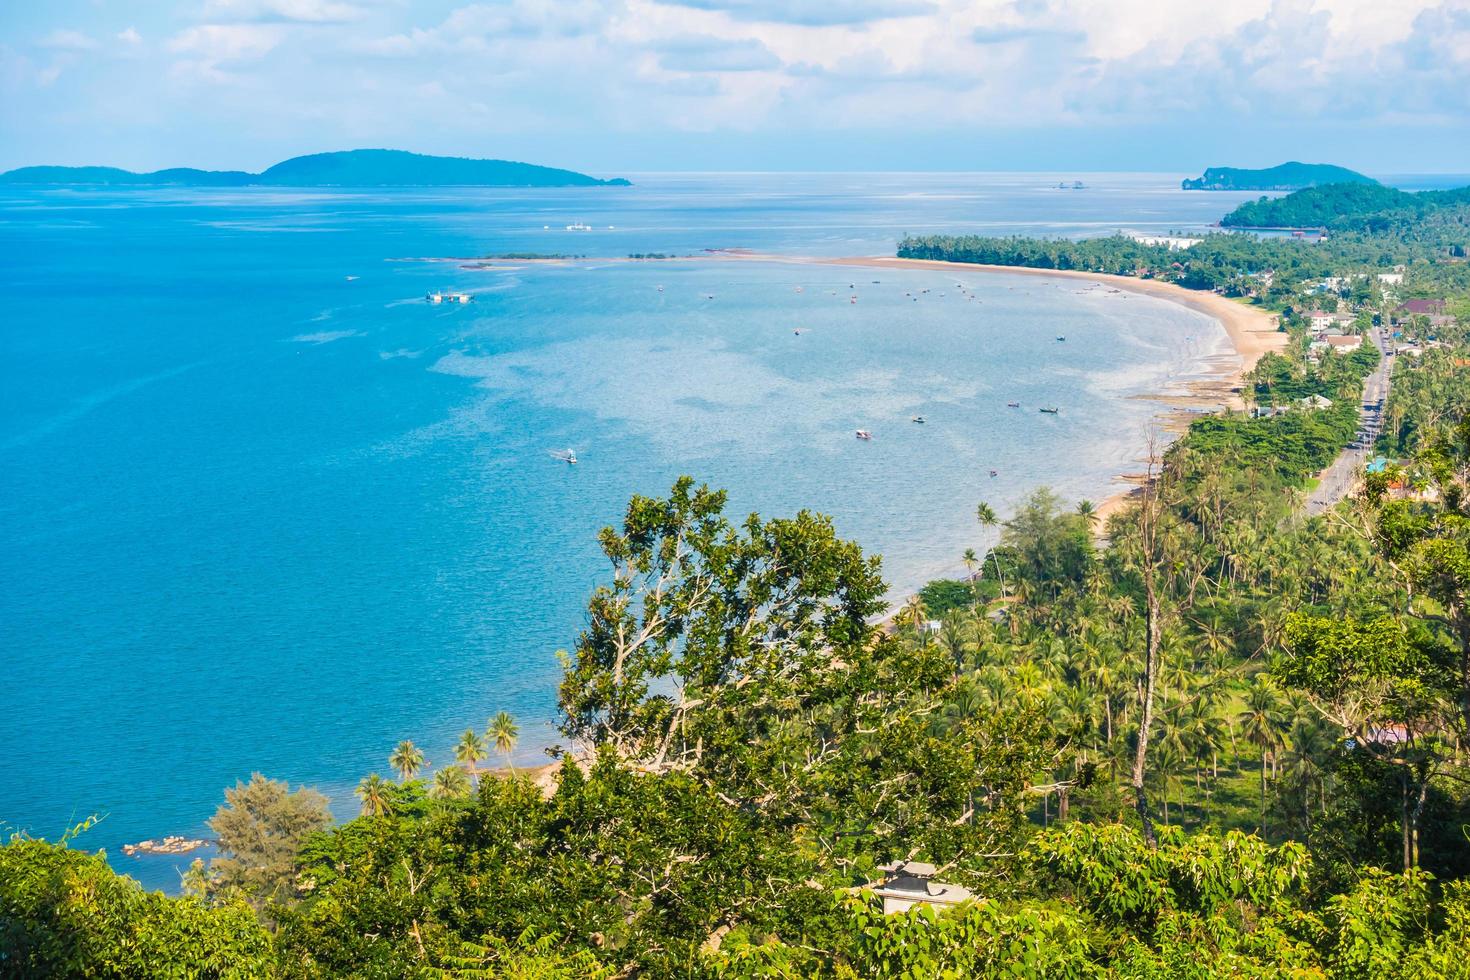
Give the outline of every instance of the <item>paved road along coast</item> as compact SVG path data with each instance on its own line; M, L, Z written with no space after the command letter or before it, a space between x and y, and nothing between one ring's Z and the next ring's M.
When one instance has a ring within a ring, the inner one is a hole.
M1392 360L1383 328L1375 328L1367 335L1380 351L1380 364L1364 382L1360 427L1353 440L1321 475L1319 484L1311 494L1306 507L1308 516L1320 515L1348 495L1356 486L1382 425L1382 409L1389 392Z

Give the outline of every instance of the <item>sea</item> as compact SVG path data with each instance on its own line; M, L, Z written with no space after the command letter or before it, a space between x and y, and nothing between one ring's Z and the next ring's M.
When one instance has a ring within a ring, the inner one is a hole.
M123 857L121 844L173 834L202 838L225 788L255 773L321 789L341 819L357 812L352 788L410 737L441 767L459 734L505 709L521 723L515 763L533 765L556 743L557 651L575 644L589 592L610 576L595 539L636 494L662 494L682 473L728 490L730 516L820 511L882 561L896 600L933 577L960 574L962 551L995 541L973 518L981 500L1004 516L1036 486L1099 502L1135 470L1160 404L1143 397L1198 376L1202 361L1230 353L1219 323L1171 303L1058 278L828 265L814 258L890 255L905 232L1074 236L1202 230L1248 195L1179 191L1177 174L634 174L629 188L485 190L0 188L0 746L0 831L54 838L93 815L101 819L72 846L104 850L116 868L170 892L193 857ZM511 252L578 256L559 263L484 258ZM430 304L427 293L468 292L471 302Z

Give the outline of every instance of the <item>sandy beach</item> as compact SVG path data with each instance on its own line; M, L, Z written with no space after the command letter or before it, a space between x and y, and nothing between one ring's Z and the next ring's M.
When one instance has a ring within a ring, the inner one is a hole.
M1237 357L1232 367L1210 362L1201 363L1202 373L1214 375L1207 380L1190 382L1188 388L1144 396L1166 407L1159 415L1160 430L1178 433L1186 429L1190 418L1203 411L1244 407L1235 389L1264 354L1285 348L1288 336L1278 330L1276 316L1212 292L1192 290L1170 283L1108 274L890 257L847 257L804 260L817 264L896 269L925 269L961 272L985 271L1053 279L1060 278L1100 283L1128 292L1173 302L1216 319L1223 326ZM1145 477L1144 473L1119 474L1119 480L1135 484L1135 488L1116 492L1097 505L1099 533L1105 528L1108 517L1122 509ZM790 257L749 255L744 258L789 261Z
M1187 429L1190 420L1202 412L1244 408L1238 392L1243 378L1265 353L1284 349L1288 336L1278 330L1275 315L1212 292L1192 290L1170 283L1112 274L880 256L817 257L758 252L742 249L720 249L698 254L651 260L615 257L599 258L598 262L662 261L667 262L702 261L762 262L884 269L998 273L1047 279L1080 280L1175 303L1213 318L1221 324L1235 353L1232 358L1202 357L1198 366L1201 377L1164 390L1137 396L1162 406L1157 418L1159 431L1177 436ZM1140 472L1118 474L1118 480L1134 486L1112 494L1096 505L1100 535L1109 516L1121 510L1143 481L1146 459L1138 460ZM495 264L501 268L540 263L568 264L579 258L511 259ZM477 268L492 268L492 261L482 260ZM469 259L428 260L465 262Z

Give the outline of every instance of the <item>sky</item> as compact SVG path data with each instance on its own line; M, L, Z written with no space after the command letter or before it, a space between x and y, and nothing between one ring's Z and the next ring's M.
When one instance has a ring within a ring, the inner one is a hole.
M997 170L1198 172L1209 165L1264 166L1290 159L1336 163L1377 174L1470 172L1470 0L488 0L0 0L0 169L41 163L259 170L291 155L357 147L389 147L452 155L526 160L599 174L707 170Z

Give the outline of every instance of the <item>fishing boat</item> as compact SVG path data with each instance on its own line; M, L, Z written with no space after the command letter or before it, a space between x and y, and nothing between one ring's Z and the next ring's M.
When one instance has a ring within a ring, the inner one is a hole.
M1014 408L1020 408L1020 401L1010 401L1007 403L1007 407Z
M995 469L989 469L989 475L992 479L998 475L998 471Z
M565 230L570 231L589 231L593 230L592 226L586 224L580 221L565 226Z
M568 448L564 450L550 450L549 453L553 458L571 465L577 465L578 459L574 449Z
M431 304L454 303L467 304L471 301L471 297L468 293L456 292L437 291L426 294L426 300Z
M917 415L912 417L911 421L915 423L922 424L926 423L926 418L921 415Z
M1056 338L1057 342L1065 342L1066 339L1065 336L1059 335Z
M1059 408L1055 407L1043 407L1038 410L1042 413L1055 415L1059 413Z
M865 441L870 441L872 438L872 434L868 430L862 429L857 429L855 433L856 438Z

